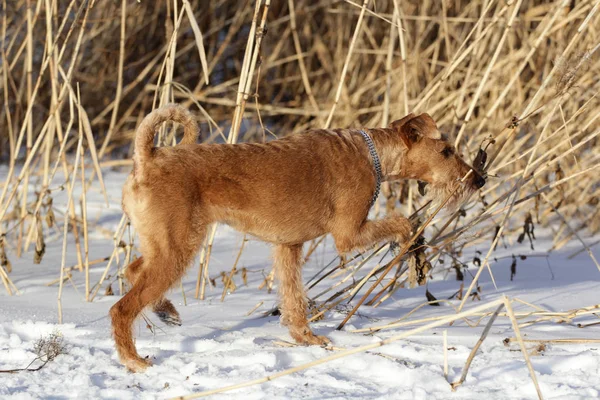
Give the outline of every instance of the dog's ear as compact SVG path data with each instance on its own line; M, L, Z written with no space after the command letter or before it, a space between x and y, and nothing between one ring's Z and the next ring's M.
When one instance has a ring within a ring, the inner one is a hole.
M389 128L390 128L398 132L400 138L408 149L410 149L412 144L418 141L418 135L410 129L405 129L405 125L410 121L417 117L412 113L410 113L401 119L393 121L389 124Z
M407 127L405 123L400 129L399 137L407 148L410 149L414 143L417 143L421 138L418 133L414 129L408 128Z
M389 124L389 128L399 131L404 124L415 117L415 116L412 112L401 119L397 120L394 121Z
M437 127L436 123L430 115L426 113L425 113L413 118L406 122L403 126L403 130L412 132L417 135L433 139L441 139L441 134Z

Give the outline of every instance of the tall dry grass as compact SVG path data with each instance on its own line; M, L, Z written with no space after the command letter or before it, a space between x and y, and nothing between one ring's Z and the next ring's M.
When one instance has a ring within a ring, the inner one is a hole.
M334 277L329 288L311 297L319 301L314 318L350 298L375 307L400 288L425 283L431 270L446 270L464 278L464 248L476 246L482 251L476 279L466 278L460 309L469 296L477 296L477 277L488 265L498 243L533 240L537 225L551 227L555 249L574 239L594 257L584 240L600 230L598 201L600 53L600 3L596 1L481 0L473 1L302 1L272 2L196 1L101 1L1 0L0 85L3 102L0 112L0 157L6 166L0 202L0 277L9 294L17 290L10 279L12 257L34 257L37 262L43 257L47 235L54 223L63 227L63 254L70 239L77 244L78 266L61 267L60 287L76 271L87 273L91 264L106 263L101 282L86 282L86 300L94 299L107 275L125 263L135 254L135 241L128 237L125 218L114 234L115 250L103 260L88 260L89 242L85 192L93 185L103 191L102 166L129 166L134 131L143 116L157 106L175 100L194 110L202 124L202 141L263 141L316 127L381 126L410 112L429 112L466 158L473 160L481 146L488 154L483 165L490 179L465 210L446 216L418 212L425 202L412 182L387 185L375 213L396 208L420 220L426 242L401 249L398 255L367 272L361 269L368 259L379 258L389 247L379 247L349 261L346 270L334 262L310 281ZM214 229L201 258L196 296L203 296L210 277L209 261ZM53 196L57 189L69 193L64 221L55 221ZM164 129L159 136L159 145L172 145L175 131ZM81 198L72 198L74 186L84 188ZM309 253L324 242L318 240L309 247ZM234 265L229 282L239 275Z

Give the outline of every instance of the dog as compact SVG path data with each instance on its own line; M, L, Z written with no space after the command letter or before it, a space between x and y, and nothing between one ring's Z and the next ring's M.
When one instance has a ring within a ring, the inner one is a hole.
M279 284L282 320L295 342L311 345L321 345L329 342L327 338L313 334L307 322L307 304L301 274L303 243L326 234L332 234L338 252L342 254L383 241L407 242L412 233L411 222L400 214L390 214L380 220L369 220L367 215L377 194L380 181L415 179L429 184L437 197L453 194L450 203L457 204L467 195L482 187L486 180L461 159L451 144L443 140L434 120L427 114L410 114L385 128L365 129L318 129L265 143L221 144L197 144L198 126L192 115L179 105L168 105L147 115L136 132L133 170L123 187L122 207L137 231L142 256L127 267L125 274L132 286L130 291L111 308L113 335L120 360L132 372L141 372L151 363L139 356L133 341L132 323L145 307L151 306L163 322L173 325L181 324L177 310L163 295L180 280L205 239L208 227L214 223L223 223L274 245L274 265ZM153 147L156 129L165 121L173 121L184 125L183 140L174 147Z

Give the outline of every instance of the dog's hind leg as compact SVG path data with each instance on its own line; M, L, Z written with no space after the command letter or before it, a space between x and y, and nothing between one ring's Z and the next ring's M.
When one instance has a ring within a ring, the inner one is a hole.
M146 254L142 262L134 266L139 266L132 289L119 301L111 308L110 313L112 321L114 339L121 362L130 370L134 372L141 372L151 364L149 360L141 358L138 354L133 341L133 324L135 320L145 307L157 303L164 295L166 291L180 280L195 253L178 249L179 251L154 249L150 254Z
M296 342L306 344L316 344L320 345L330 343L326 337L316 335L309 329L307 318L307 303L302 280L301 268L302 266L302 244L298 245L277 245L274 251L275 271L280 283L279 286L279 292L281 304L282 323L288 326L290 334Z
M161 321L167 325L174 326L181 326L181 318L178 312L172 302L163 296L152 305L152 311L158 316ZM141 271L143 260L143 256L141 256L128 265L125 271L125 278L133 285L134 285Z

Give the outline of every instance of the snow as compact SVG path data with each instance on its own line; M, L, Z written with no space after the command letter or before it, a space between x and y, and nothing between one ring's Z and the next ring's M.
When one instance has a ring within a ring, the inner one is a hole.
M145 314L156 326L152 333L141 318L136 323L136 344L141 355L150 357L155 364L143 374L130 374L118 362L110 334L109 308L119 299L114 266L109 273L115 296L104 296L105 284L91 304L83 301L84 275L73 271L73 285L66 281L62 298L63 324L58 324L57 285L45 285L59 277L62 239L57 231L56 240L49 242L41 265L33 265L31 252L19 259L9 250L13 271L10 277L22 293L13 297L0 290L0 366L2 370L25 367L34 358L33 345L41 337L57 331L62 334L69 351L36 372L0 373L0 399L72 398L125 399L168 398L222 387L260 378L349 349L373 343L416 327L404 326L367 335L349 332L354 329L383 325L395 321L425 301L425 287L399 290L378 308L362 307L341 332L334 329L346 317L342 309L327 313L325 319L312 324L316 333L329 336L335 349L289 345L291 339L276 317L262 317L262 313L277 305L276 293L257 289L270 269L269 245L251 239L242 255L239 266L248 268L248 286L244 286L239 275L234 278L238 288L221 303L222 284L219 277L217 288L208 288L206 301L193 298L198 270L197 261L183 280L186 300L177 287L169 295L183 317L182 327L165 327L149 310ZM536 392L518 344L504 345L503 339L514 336L509 318L499 316L474 359L464 384L453 392L443 374L442 331L448 330L449 381L456 381L487 320L473 328L462 321L431 330L385 346L325 363L268 382L212 396L227 399L344 399L349 398L384 399L536 399ZM538 232L535 252L530 251L528 243L499 246L491 265L499 290L495 290L487 271L481 275L482 301L468 301L466 309L500 298L504 294L556 312L599 304L600 273L584 251L572 259L566 257L582 247L576 240L550 256L549 260L554 279L544 257L532 257L519 261L514 281L510 281L511 254L544 254L553 245L546 232ZM587 399L600 397L600 343L548 343L544 351L530 355L542 392L549 399ZM522 328L524 339L600 339L600 324L580 329L576 324L598 322L598 317L591 313L570 323L543 322ZM90 191L88 213L107 233L114 230L120 218L120 190L125 174L107 171L105 177L111 206L107 209L98 190ZM210 266L211 278L231 269L242 240L242 235L222 225L218 230ZM459 287L452 275L436 274L427 287L439 300L451 296ZM113 248L111 236L96 229L90 242L90 260L110 255ZM335 256L330 239L323 249L319 249L305 266L304 275L307 280ZM453 314L451 306L422 307L409 318L416 319ZM107 263L92 266L90 276L92 284L98 281ZM488 242L469 248L463 259L471 259L475 250L487 251ZM68 243L67 266L76 264L74 243ZM327 278L309 293L315 295L335 281ZM515 312L531 311L530 307L514 302ZM65 204L64 194L56 196L55 205ZM262 305L251 315L246 315L261 301ZM526 343L531 353L538 345ZM61 216L57 216L62 231Z

